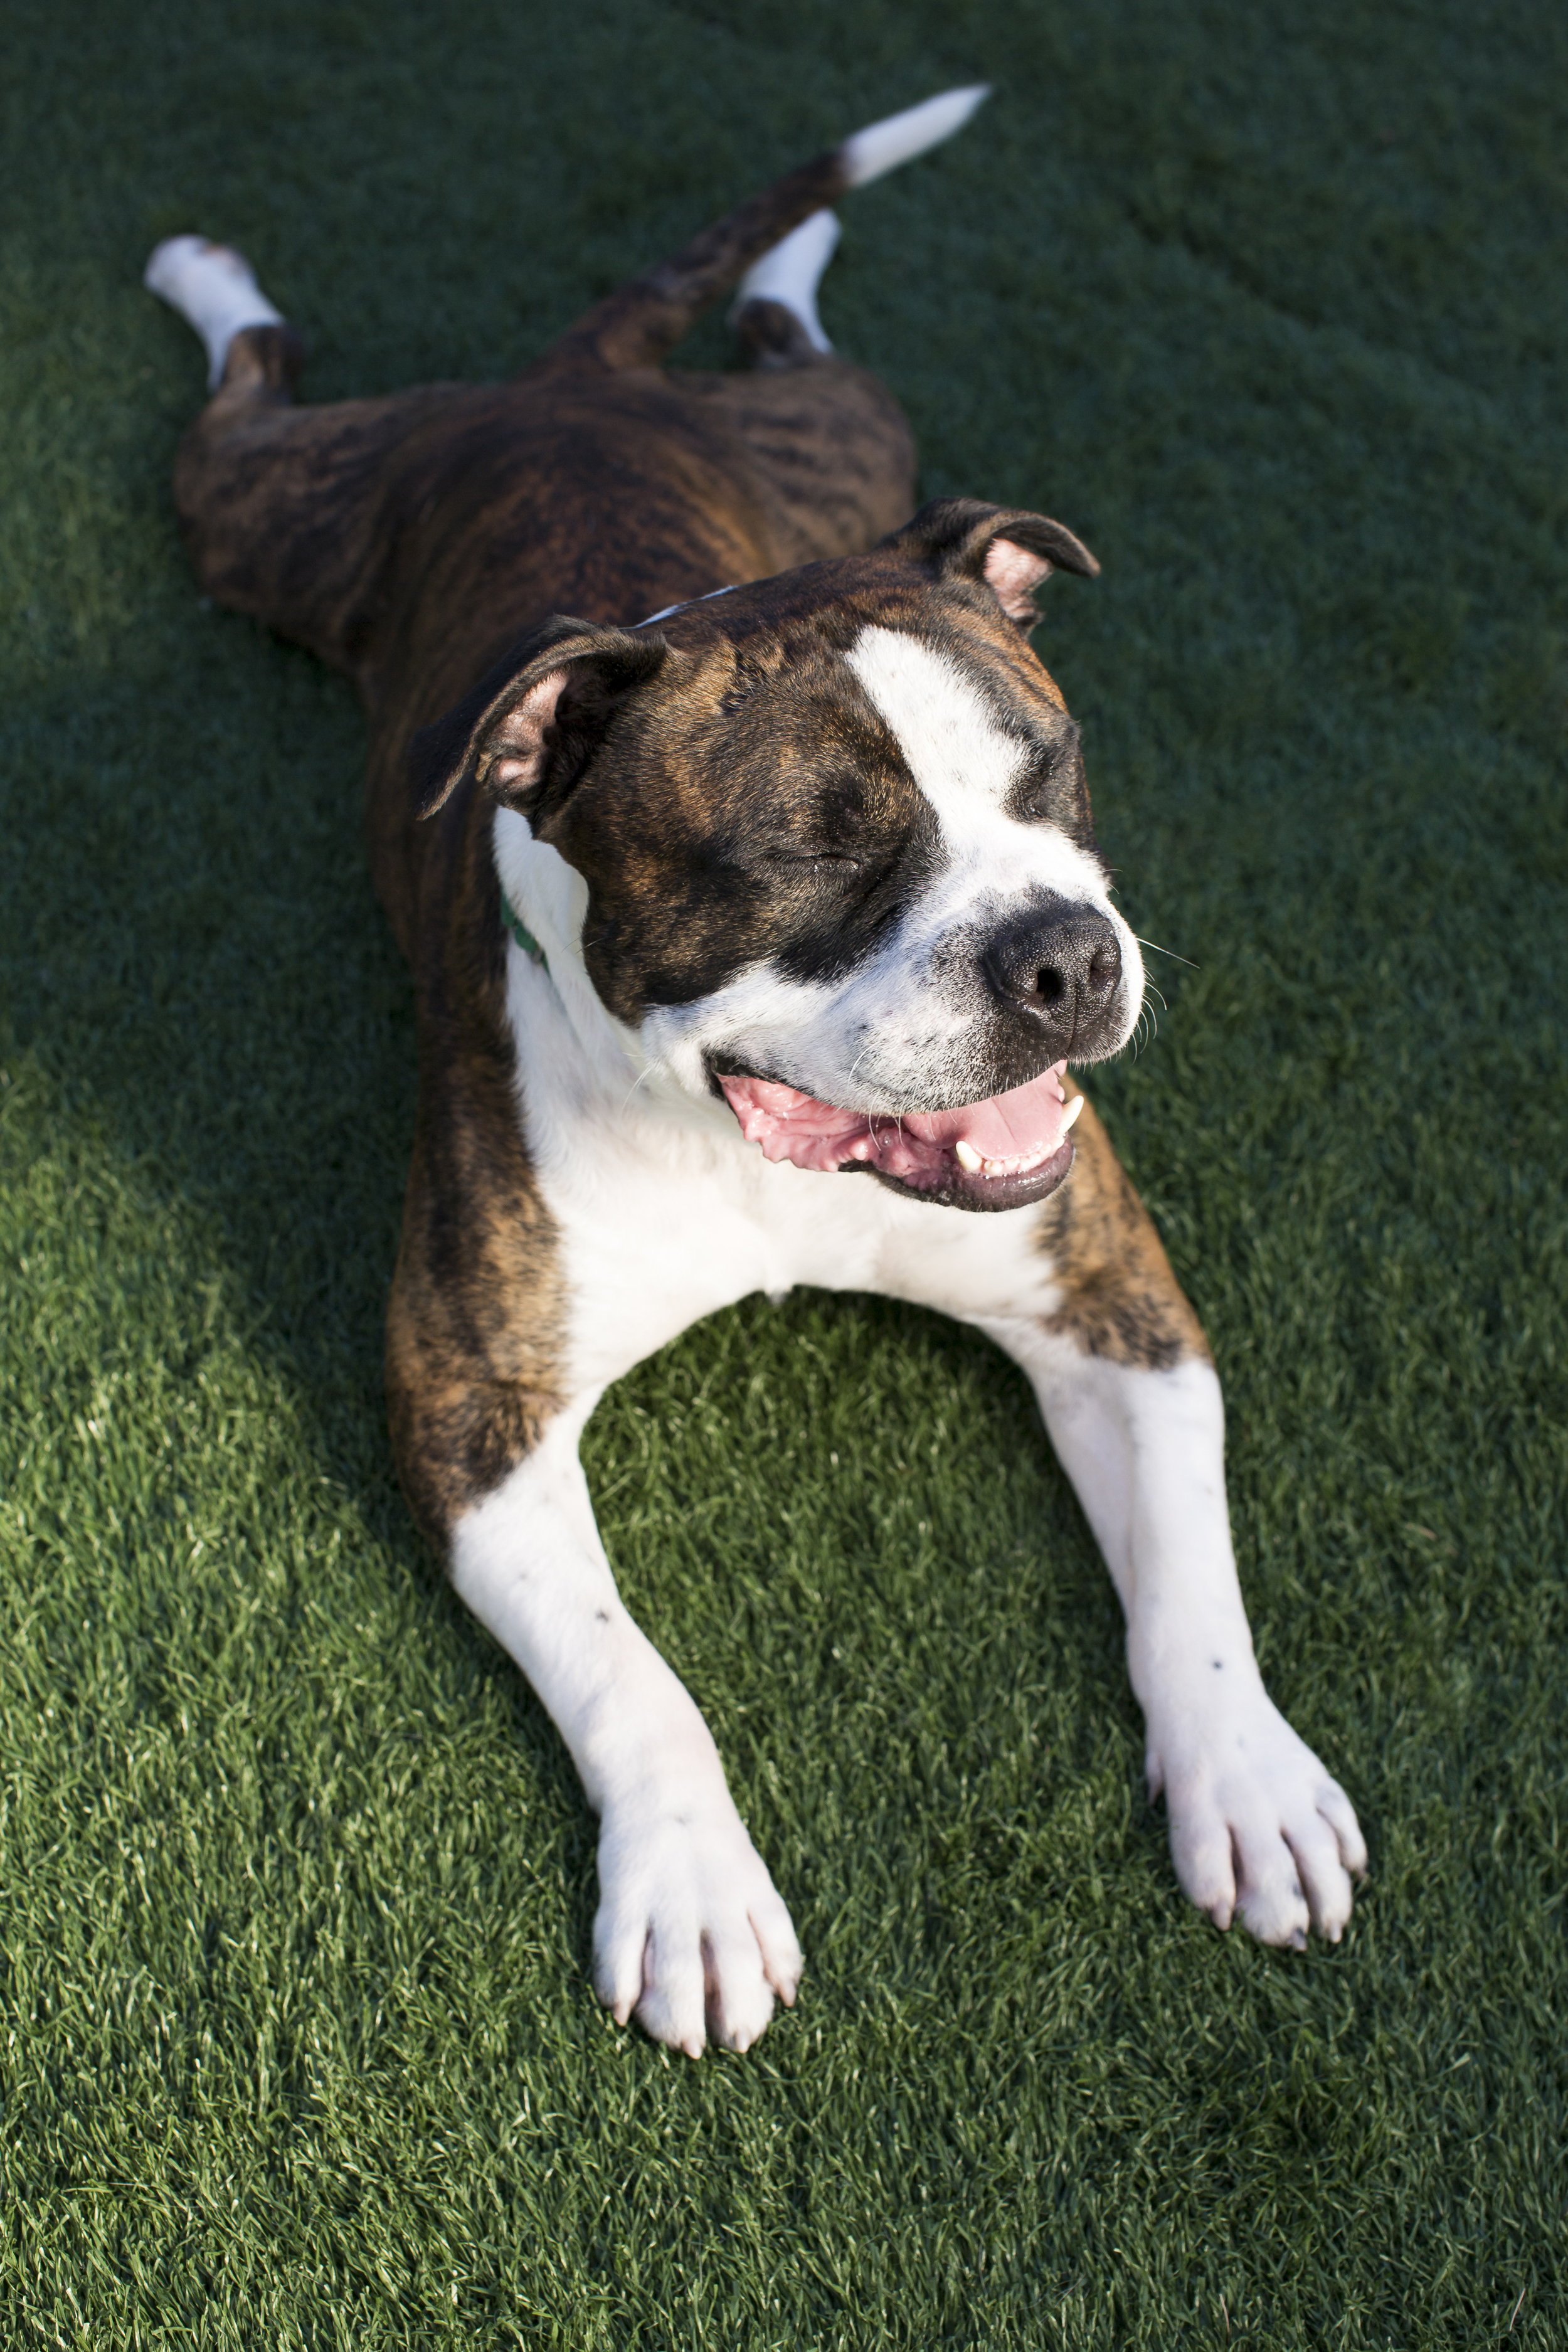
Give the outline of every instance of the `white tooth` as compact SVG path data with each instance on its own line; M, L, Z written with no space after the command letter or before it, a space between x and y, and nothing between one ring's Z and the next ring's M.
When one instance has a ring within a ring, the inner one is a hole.
M966 1139L959 1139L955 1145L955 1155L960 1164L968 1173L980 1173L987 1165Z
M1070 1129L1082 1108L1086 1098L1080 1095L1075 1097L1068 1106L1064 1118L1062 1131L1064 1135Z

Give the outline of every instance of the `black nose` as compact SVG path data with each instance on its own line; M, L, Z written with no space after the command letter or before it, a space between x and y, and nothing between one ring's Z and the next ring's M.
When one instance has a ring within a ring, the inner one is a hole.
M1121 956L1115 929L1104 913L1090 908L1062 903L1017 919L992 940L982 958L982 968L990 989L1002 1005L1030 1016L1061 1054L1089 1051L1100 1045L1121 979Z

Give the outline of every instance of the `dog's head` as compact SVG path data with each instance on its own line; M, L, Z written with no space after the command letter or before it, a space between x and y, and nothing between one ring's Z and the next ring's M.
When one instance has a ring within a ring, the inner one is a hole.
M1071 1166L1062 1066L1110 1055L1128 1041L1142 999L1137 942L1113 908L1095 842L1076 727L1026 635L1037 619L1031 592L1054 567L1092 574L1095 561L1062 526L1037 515L946 499L865 557L824 562L685 605L629 630L554 619L520 646L416 750L420 814L431 814L466 776L520 814L586 884L581 960L604 1006L693 1094L721 1093L768 1156L815 1168L861 1167L923 1198L970 1207L1010 1207L1048 1192Z

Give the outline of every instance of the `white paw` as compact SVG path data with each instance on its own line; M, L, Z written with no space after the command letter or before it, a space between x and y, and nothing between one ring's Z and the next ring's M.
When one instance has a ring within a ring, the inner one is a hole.
M742 2053L759 2038L772 2017L775 1995L792 2006L804 1964L789 1916L722 1785L693 1801L637 1800L605 1807L599 1844L601 1899L594 1931L595 1990L622 2025L634 2014L651 2036L699 2058L708 2039Z
M209 354L209 387L216 390L222 379L227 350L236 334L248 327L283 323L282 313L261 293L249 262L238 252L191 234L164 240L153 250L143 275L143 284L189 321L205 341Z
M1351 1876L1365 1873L1366 1849L1350 1801L1258 1685L1197 1708L1173 1709L1163 1721L1150 1709L1147 1767L1150 1799L1165 1793L1173 1862L1184 1892L1223 1929L1237 1916L1250 1934L1266 1944L1305 1948L1309 1926L1337 1943L1352 1909Z

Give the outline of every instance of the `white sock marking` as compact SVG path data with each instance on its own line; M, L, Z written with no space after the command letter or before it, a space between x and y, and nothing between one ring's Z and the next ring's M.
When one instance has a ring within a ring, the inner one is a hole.
M154 249L144 270L143 284L188 320L202 338L209 356L209 389L216 391L222 378L226 356L235 335L251 326L283 323L283 315L260 290L249 263L236 251L190 234L165 240Z
M833 349L820 323L816 304L817 287L839 240L840 226L833 211L825 209L813 215L754 264L741 282L731 314L732 319L745 303L756 298L783 304L800 320L815 348L826 353Z

